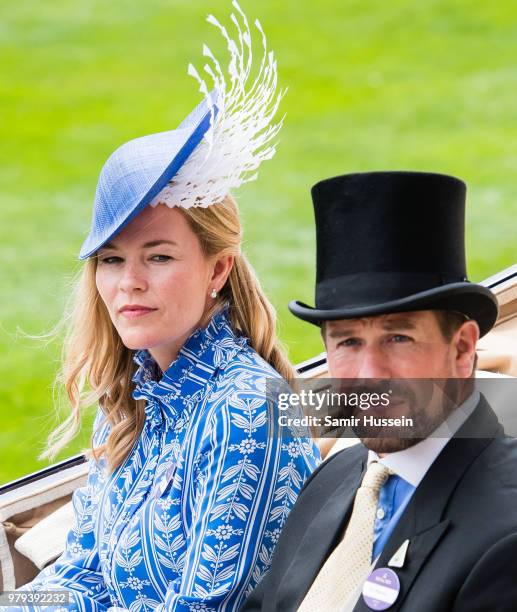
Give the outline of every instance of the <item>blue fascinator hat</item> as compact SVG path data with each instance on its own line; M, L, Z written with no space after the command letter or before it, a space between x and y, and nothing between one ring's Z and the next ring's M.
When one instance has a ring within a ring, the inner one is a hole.
M200 143L210 126L213 117L217 112L217 106L208 104L208 99L204 99L175 130L140 137L123 144L108 158L101 171L96 190L91 231L81 247L79 258L86 259L117 234L154 199L177 173Z
M273 125L273 119L284 92L277 93L277 67L273 52L267 50L266 38L259 22L254 22L262 38L263 54L256 78L250 79L252 60L252 40L247 18L235 0L233 4L239 16L230 15L237 32L234 41L227 30L210 14L207 21L218 28L226 40L230 58L225 71L208 47L203 45L203 54L207 60L204 70L212 80L211 89L193 66L189 65L188 72L198 83L203 100L176 129L134 139L117 148L102 167L96 190L91 229L80 250L79 259L85 259L92 256L105 244L113 238L148 205L155 206L162 203L170 207L208 206L222 202L230 190L256 178L256 172L261 162L272 157L276 151L274 141L282 125L283 119Z

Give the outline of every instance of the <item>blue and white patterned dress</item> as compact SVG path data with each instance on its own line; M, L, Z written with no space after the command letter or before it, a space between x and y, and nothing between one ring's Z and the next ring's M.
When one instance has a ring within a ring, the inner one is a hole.
M22 590L70 589L75 601L68 610L95 611L106 610L202 612L236 611L269 568L277 537L303 485L320 460L317 449L312 440L279 435L275 406L266 400L265 379L279 376L242 338L235 335L224 312L216 315L207 328L192 335L161 379L156 381L157 365L147 351L136 352L135 399L146 399L146 418L141 435L122 466L107 476L103 460L91 463L87 485L73 494L76 524L69 535L66 550L56 562L44 570ZM95 423L95 445L103 444L110 430L100 411Z

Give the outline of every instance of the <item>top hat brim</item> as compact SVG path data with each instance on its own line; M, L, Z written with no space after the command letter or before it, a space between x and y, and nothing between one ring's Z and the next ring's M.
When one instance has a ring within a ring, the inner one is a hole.
M176 130L141 138L140 140L150 139L158 135L161 139L161 146L166 150L167 137L169 133L176 153L168 160L165 168L146 192L136 199L132 206L128 207L125 214L122 218L118 218L115 224L107 227L105 232L101 235L92 230L84 242L80 250L79 259L83 260L95 254L99 248L112 239L152 201L167 185L176 175L200 143L209 129L213 118L218 113L217 100L218 92L215 90L209 94L211 104L206 97L182 122Z
M314 308L298 301L294 300L289 303L289 309L296 317L319 326L323 321L358 318L401 312L428 310L442 310L457 311L464 314L478 323L480 331L480 336L484 336L494 325L498 316L498 303L493 293L484 286L467 282L459 282L437 287L397 299L372 305L334 308L335 309L322 309Z

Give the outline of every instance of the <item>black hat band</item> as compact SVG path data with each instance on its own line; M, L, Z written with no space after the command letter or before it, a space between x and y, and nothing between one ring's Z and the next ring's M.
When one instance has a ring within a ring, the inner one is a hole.
M460 274L453 276L449 274L392 272L367 272L345 275L334 278L328 278L318 283L316 287L316 308L323 309L334 309L342 307L354 308L383 303L402 298L438 287L457 282L466 282L467 278Z

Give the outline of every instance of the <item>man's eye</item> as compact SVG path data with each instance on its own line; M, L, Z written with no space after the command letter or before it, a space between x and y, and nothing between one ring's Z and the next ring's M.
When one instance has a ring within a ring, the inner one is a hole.
M361 343L360 342L358 338L348 338L339 342L337 346L340 347L350 347L357 346Z
M408 336L400 334L396 334L390 338L391 341L395 343L399 343L412 342L412 338Z
M168 261L172 259L172 257L165 255L155 255L151 257L151 260L159 262L163 262Z

